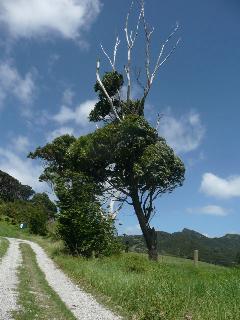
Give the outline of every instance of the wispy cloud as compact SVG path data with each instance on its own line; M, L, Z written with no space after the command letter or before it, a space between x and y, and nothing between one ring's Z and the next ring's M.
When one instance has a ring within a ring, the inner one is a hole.
M0 61L0 105L2 105L5 100L10 97L13 97L19 100L22 104L27 105L33 101L35 89L34 76L32 72L29 72L23 76L19 73L15 66L11 62L7 61Z
M171 111L168 110L161 120L159 128L159 134L165 137L169 145L178 153L185 153L197 149L201 143L204 136L205 130L200 118L199 114L193 111L189 113L184 115L178 119L172 115Z
M68 107L64 105L62 106L60 110L57 114L53 116L53 119L60 124L63 124L71 121L81 125L82 126L87 126L89 123L88 117L90 112L94 107L95 103L96 105L97 100L93 99L94 100L88 100L82 103L74 109ZM67 98L70 99L70 97ZM66 100L67 96L65 99Z
M20 135L18 136L13 138L12 141L12 145L13 149L19 152L25 152L29 151L30 143L29 138L25 136Z
M189 208L186 210L190 213L194 213L206 215L221 216L227 216L230 212L230 210L217 205L208 205L206 206L194 208Z
M205 173L202 178L202 180L200 190L207 195L212 196L219 198L227 199L235 197L240 197L240 177L239 175L227 177L228 178L221 178L211 173Z
M49 187L44 183L39 182L38 179L42 171L42 168L32 160L28 159L23 159L18 155L12 151L6 149L0 148L0 169L5 172L6 172L17 179L22 183L30 186L36 191L41 192L45 191L49 191Z
M82 37L83 32L90 28L91 25L100 12L101 8L101 4L99 0L17 0L1 0L0 7L0 22L6 26L7 26L9 32L14 38L23 37L28 38L35 37L39 40L39 36L43 36L48 34L51 32L66 38L75 39Z
M70 127L62 127L58 128L48 133L46 137L47 141L49 142L60 136L67 134L72 135L74 135L74 128Z

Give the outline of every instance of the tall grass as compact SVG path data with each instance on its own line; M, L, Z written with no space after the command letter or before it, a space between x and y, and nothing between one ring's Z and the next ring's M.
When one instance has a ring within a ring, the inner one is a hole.
M112 307L117 305L119 312L125 314L127 318L138 320L177 320L183 319L206 320L233 320L240 319L240 270L236 269L231 269L200 263L196 268L193 264L192 261L168 257L163 259L163 262L156 263L148 261L146 257L142 255L131 253L109 258L95 259L88 260L81 258L76 258L59 253L55 250L54 261L78 283L84 286L87 290L96 294L100 300Z

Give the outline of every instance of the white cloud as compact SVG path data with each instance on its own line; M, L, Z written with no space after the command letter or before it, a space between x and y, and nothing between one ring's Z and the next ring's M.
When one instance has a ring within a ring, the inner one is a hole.
M13 146L12 146L15 151L22 152L27 152L29 148L30 144L30 142L28 138L24 136L20 136L22 135L15 137L12 139L12 142Z
M100 12L101 4L99 0L29 0L1 0L0 7L0 22L7 26L8 30L13 37L24 37L28 38L33 37L37 37L48 34L49 32L53 32L65 38L75 39L80 37L84 30L87 30Z
M199 114L195 112L191 112L177 119L168 111L162 118L160 124L159 128L159 132L166 140L169 145L178 153L185 153L194 150L198 148L204 136L205 131L204 127L201 122Z
M189 208L186 210L190 213L197 213L206 215L221 216L225 216L229 214L229 210L226 209L220 206L216 205L208 205L206 206L205 206L197 208Z
M43 169L33 161L35 160L25 159L21 158L13 152L7 149L0 148L0 169L5 172L9 174L17 179L23 184L31 186L35 191L40 192L46 191L50 190L46 183L42 183L38 181L38 179Z
M62 106L59 113L53 116L53 119L57 122L61 124L68 123L66 122L73 121L77 123L75 124L79 124L84 127L88 125L89 123L88 117L90 112L94 107L95 103L96 105L97 100L93 99L95 100L88 100L82 103L74 110L68 107L64 106Z
M60 127L53 131L48 133L47 137L47 141L49 141L49 142L62 135L68 134L70 135L74 135L74 129L70 127Z
M226 199L234 197L240 197L240 176L231 176L225 179L217 176L211 173L205 173L202 178L202 180L200 190L204 193L210 196L213 196L219 198L224 198Z
M4 100L8 97L12 96L18 99L21 103L25 104L29 104L32 102L35 89L35 86L33 78L33 74L30 72L26 74L23 78L19 73L17 69L9 62L0 62L0 104L3 104Z
M63 104L66 105L71 106L73 101L73 98L75 94L74 93L71 89L66 89L63 94Z

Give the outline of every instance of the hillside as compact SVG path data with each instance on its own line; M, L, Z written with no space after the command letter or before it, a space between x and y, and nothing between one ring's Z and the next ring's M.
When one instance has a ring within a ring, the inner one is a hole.
M170 233L158 231L158 250L160 254L167 254L185 258L192 258L193 254L193 250L198 249L199 251L199 257L201 261L224 265L232 265L239 262L240 244L240 235L232 234L226 234L225 236L217 238L209 238L195 231L187 229L184 229L180 232ZM146 252L146 247L142 235L129 235L122 238L124 242L128 241L130 251L141 252Z

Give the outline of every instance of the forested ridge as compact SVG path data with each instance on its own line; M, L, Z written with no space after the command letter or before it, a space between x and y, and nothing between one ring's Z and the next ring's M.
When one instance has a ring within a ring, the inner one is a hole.
M240 260L240 235L236 234L227 234L221 237L210 238L195 231L184 228L181 232L168 233L161 231L157 231L158 253L165 255L170 255L193 259L193 252L195 249L199 250L199 257L201 261L224 265L232 265L239 264ZM125 243L129 241L129 251L146 252L146 247L142 235L126 235L121 237Z

